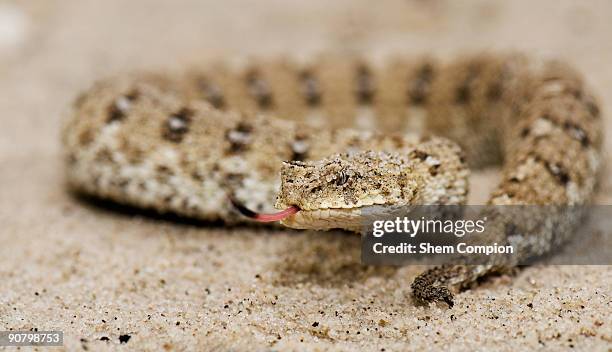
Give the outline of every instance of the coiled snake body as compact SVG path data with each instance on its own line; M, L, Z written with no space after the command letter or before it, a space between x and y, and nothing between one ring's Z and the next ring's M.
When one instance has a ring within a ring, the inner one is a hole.
M287 208L281 223L294 228L358 230L360 211L374 205L463 204L467 194L467 165L478 167L503 161L501 181L489 197L489 205L579 205L588 202L593 194L602 146L601 119L598 105L577 72L559 61L529 60L521 55L488 55L483 53L442 64L429 58L401 59L378 65L350 58L325 58L305 66L281 60L262 62L237 69L219 65L189 71L182 75L137 74L100 81L78 98L63 131L69 186L80 192L126 204L208 220L243 221L229 197L258 212ZM431 269L418 276L412 286L414 296L425 301L444 300L452 306L452 293L474 282L477 278L515 263L498 263L494 265L467 266L449 265ZM550 236L534 242L520 255L530 256L544 253L572 231L551 234L525 233L524 237ZM508 241L500 230L498 242Z

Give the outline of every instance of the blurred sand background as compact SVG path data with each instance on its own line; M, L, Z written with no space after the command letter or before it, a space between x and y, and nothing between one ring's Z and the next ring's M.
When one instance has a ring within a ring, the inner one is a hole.
M608 137L612 129L612 31L612 1L381 1L349 0L327 1L226 1L92 0L0 1L0 297L0 330L63 330L68 350L130 349L173 350L214 349L225 350L374 350L379 351L436 349L475 350L557 349L603 351L612 349L612 268L608 266L529 267L513 278L499 277L457 297L455 308L416 306L410 297L410 282L422 268L364 268L359 263L359 237L340 233L308 233L192 226L122 213L75 200L64 191L59 139L60 121L76 94L101 76L145 68L173 69L213 58L280 55L307 56L330 51L364 53L371 56L429 53L443 57L474 50L519 49L532 54L565 58L581 70L602 100ZM472 178L473 200L484 199L496 173L483 171ZM597 202L612 205L611 173L605 171ZM612 151L609 137L605 148Z

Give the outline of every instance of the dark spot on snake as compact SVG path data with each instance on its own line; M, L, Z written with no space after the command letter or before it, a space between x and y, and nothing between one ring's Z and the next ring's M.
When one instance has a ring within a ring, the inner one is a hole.
M173 195L169 195L163 198L163 202L167 204L171 203L174 198L174 196Z
M421 160L421 161L425 161L429 156L429 154L417 149L418 150L414 150L408 155L412 158L417 158Z
M355 93L357 101L361 104L371 104L373 100L374 96L374 84L371 73L369 69L365 64L362 64L357 67L356 82L356 89Z
M582 89L578 88L574 88L570 90L572 91L571 92L572 96L579 100L582 100L584 94Z
M234 128L229 130L225 133L225 137L229 142L230 144L228 152L232 153L236 153L244 151L248 149L248 147L252 140L252 135L253 127L249 124L245 122L239 122Z
M207 78L203 77L198 80L198 86L205 100L209 102L212 106L218 109L225 108L226 104L221 88L217 85L207 79Z
M456 95L456 100L455 98L456 103L461 104L467 104L471 98L471 94L470 90L469 85L465 84L463 84L457 88Z
M505 237L506 238L516 235L520 235L519 228L513 223L506 223L504 227L504 231Z
M408 97L411 104L416 105L421 105L425 103L430 92L431 88L431 83L433 78L434 72L432 64L426 63L419 69L417 73L415 78L410 82L408 89Z
M194 209L194 207L189 205L189 200L187 198L183 198L181 202L181 207L184 209Z
M438 164L430 166L429 171L430 175L433 176L437 176L439 172L440 165Z
M498 101L501 97L502 93L502 86L501 82L497 81L496 80L488 89L486 94L488 102L494 102Z
M236 173L227 173L224 178L223 176L223 181L224 185L230 189L236 189L242 187L244 180L245 176L244 174Z
M227 175L227 179L231 182L236 181L240 181L244 179L244 175L239 173L230 173L228 174Z
M125 96L129 101L133 102L139 98L140 96L140 92L136 89L132 89L132 90L128 92Z
M115 102L109 107L108 112L107 124L115 121L119 121L124 119L125 115L124 111L120 108L118 107L116 102Z
M136 90L132 90L126 94L115 99L112 104L108 107L107 112L107 123L110 123L123 120L130 109L133 102L138 98L140 93Z
M564 125L565 130L570 134L570 136L580 142L583 147L588 147L590 144L589 138L584 130L578 126L569 122L565 122Z
M302 88L304 97L307 105L312 107L320 105L322 99L321 94L319 83L310 70L305 70L300 73L300 80L302 84Z
M119 338L120 344L126 343L130 340L131 336L126 334L122 335L120 335Z
M552 163L546 162L545 164L548 171L555 177L558 182L564 185L565 185L570 181L570 177L567 171L558 163Z
M117 185L118 187L123 189L129 184L129 180L127 179L120 179L117 183Z
M472 97L471 86L473 82L477 77L480 71L480 67L476 64L471 64L467 69L468 71L465 79L457 88L455 94L455 103L460 104L468 104Z
M248 90L250 94L256 101L260 109L269 109L273 104L273 98L271 90L268 83L263 79L262 79L257 71L253 69L248 71L246 75L246 79Z
M456 98L455 100L457 104L467 104L471 98L471 94L470 89L468 84L461 84L457 89L456 94Z
M113 158L112 154L110 150L106 148L101 148L103 149L98 150L94 158L95 161L99 163L111 163L113 162Z
M168 176L173 175L173 171L168 167L163 165L157 165L156 168L156 173L159 174L166 176Z
M199 182L202 182L204 179L203 175L202 175L197 171L195 171L191 173L191 177L195 180Z
M600 111L598 106L595 102L588 100L585 104L589 112L594 118L598 118L600 115Z
M76 164L77 160L76 156L72 153L71 153L67 155L67 159L66 159L68 164L71 165L72 165Z
M164 125L162 134L163 138L169 141L176 143L180 143L187 132L188 132L190 123L193 115L193 111L187 108L183 108L176 113L170 116L166 121Z
M459 161L462 163L460 164L465 164L466 162L466 158L465 153L462 148L459 152Z
M93 134L92 130L88 129L84 129L79 135L78 140L80 145L82 146L86 146L90 144L93 140Z
M526 127L522 129L520 133L520 136L523 138L527 136L529 134L530 130L528 127Z

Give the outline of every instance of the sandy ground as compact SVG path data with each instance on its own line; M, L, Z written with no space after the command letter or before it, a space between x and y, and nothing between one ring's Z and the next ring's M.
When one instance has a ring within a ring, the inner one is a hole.
M76 93L101 76L142 68L172 68L217 57L270 56L280 54L306 56L325 51L355 51L373 55L432 53L443 57L468 50L520 49L531 53L565 58L582 70L603 101L604 114L612 110L612 2L602 1L469 1L323 1L137 1L49 0L45 1L0 1L0 279L0 330L64 330L66 349L269 350L513 350L522 349L608 351L612 348L612 270L610 266L558 266L526 268L513 278L501 277L458 296L455 308L416 306L409 296L411 279L423 268L363 268L359 263L359 238L343 233L306 233L196 226L163 221L96 206L72 198L64 190L58 133L60 120ZM495 177L494 173L479 173L472 182L476 200L484 198ZM606 170L597 202L612 205L612 186ZM612 133L611 119L606 118L606 129ZM605 148L612 151L609 137Z

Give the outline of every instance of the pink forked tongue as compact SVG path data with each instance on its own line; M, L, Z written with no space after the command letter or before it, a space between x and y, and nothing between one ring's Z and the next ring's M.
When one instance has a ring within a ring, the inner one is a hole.
M273 222L282 220L292 215L297 213L300 209L296 206L291 206L286 209L276 213L270 214L263 214L255 212L249 209L242 204L238 202L232 198L230 198L231 203L235 207L238 212L247 217L259 222Z

